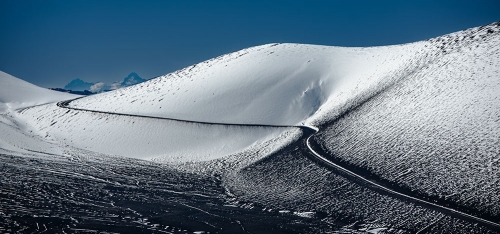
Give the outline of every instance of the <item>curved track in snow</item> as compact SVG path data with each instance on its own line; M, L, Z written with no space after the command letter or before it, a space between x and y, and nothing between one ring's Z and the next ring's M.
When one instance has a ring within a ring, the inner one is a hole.
M74 99L63 101L57 103L58 107L67 109L97 113L113 115L125 116L176 121L187 123L191 123L213 125L238 126L272 127L290 128L291 127L300 128L306 136L305 144L311 153L308 155L310 159L328 168L336 171L353 181L374 190L394 197L421 205L429 208L467 221L478 222L486 226L500 231L500 224L469 214L435 203L421 199L406 193L396 191L376 181L367 178L333 162L326 157L322 156L319 151L323 150L314 150L310 143L310 139L320 130L313 126L307 126L271 125L249 124L223 123L206 122L160 117L148 116L129 114L109 112L68 107L73 100L80 99L78 98Z

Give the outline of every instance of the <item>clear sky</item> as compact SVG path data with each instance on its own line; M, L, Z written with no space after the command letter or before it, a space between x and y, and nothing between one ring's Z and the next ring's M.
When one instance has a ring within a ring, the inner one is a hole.
M197 1L181 0L177 1L77 0L53 1L0 0L0 70L43 87L62 87L72 79L79 78L88 81L99 81L110 82L120 80L135 71L143 78L150 78L168 73L217 56L252 46L269 43L282 42L345 46L369 46L398 44L422 40L464 29L500 21L500 0L451 0L411 1L402 0L392 1L377 0L313 1L275 1L265 0Z

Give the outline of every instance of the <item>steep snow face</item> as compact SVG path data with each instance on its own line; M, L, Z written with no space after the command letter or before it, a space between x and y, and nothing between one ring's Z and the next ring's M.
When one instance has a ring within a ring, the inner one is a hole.
M48 89L42 88L17 78L1 71L0 72L0 113L4 113L10 110L41 104L76 98L80 96L71 94L54 91Z
M311 45L287 44L271 44L254 47L215 58L137 85L107 93L83 98L71 103L71 107L103 111L155 116L206 122L279 125L293 125L302 123L315 114L320 117L325 109L331 109L334 105L339 105L364 92L412 71L425 63L426 53L426 43L420 42L407 45L370 48L347 48Z

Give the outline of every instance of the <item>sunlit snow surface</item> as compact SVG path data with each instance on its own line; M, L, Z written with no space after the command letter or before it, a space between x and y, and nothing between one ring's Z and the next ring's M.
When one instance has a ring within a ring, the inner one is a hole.
M20 152L37 151L42 151L52 153L62 153L61 147L47 142L38 134L33 134L33 129L14 118L13 113L16 109L58 101L76 98L80 96L50 90L39 87L0 71L0 154L3 150Z
M0 118L0 167L2 171L0 194L0 231L5 232L58 232L99 231L136 233L141 231L176 233L192 232L229 233L442 233L497 233L498 228L376 189L340 170L326 166L314 158L306 145L306 140L326 158L364 177L396 191L500 224L500 77L500 24L496 23L410 44L368 48L350 48L289 44L268 44L231 53L131 87L74 100L68 106L52 104L29 106L64 99L59 97L38 102L43 95L23 98L6 92L0 95L0 104L19 102L24 109L16 111L5 108ZM9 85L28 85L14 77L2 78L2 90L10 90ZM318 133L307 127L292 127L305 125L320 128Z
M205 161L236 153L277 137L283 132L292 128L260 127L232 126L190 123L179 121L137 117L112 115L59 108L53 104L26 109L19 112L23 118L30 117L27 122L35 127L49 138L68 145L103 153L143 159L154 159L158 161L170 162Z
M427 48L428 42L419 42L407 45L370 48L350 48L293 44L271 44L254 47L218 57L157 78L138 85L77 100L70 103L70 107L102 111L163 117L205 122L251 124L284 125L294 125L303 123L310 117L325 117L319 109L326 108L331 109L338 105L344 105L349 100L367 91L371 91L408 74L432 59Z
M20 108L36 105L65 100L80 97L77 95L59 92L39 87L3 72L0 70L0 114Z

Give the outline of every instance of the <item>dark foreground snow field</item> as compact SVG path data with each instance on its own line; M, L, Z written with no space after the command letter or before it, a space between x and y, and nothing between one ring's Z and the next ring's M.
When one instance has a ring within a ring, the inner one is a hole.
M219 176L202 176L177 170L171 167L139 160L80 152L84 157L30 156L1 155L0 228L1 232L29 232L70 233L74 232L89 233L100 232L121 233L317 233L332 230L350 233L363 233L367 231L397 233L412 233L417 231L436 232L495 233L494 229L452 217L418 205L367 189L310 160L305 154L309 153L297 144L242 170L231 173L223 178Z

